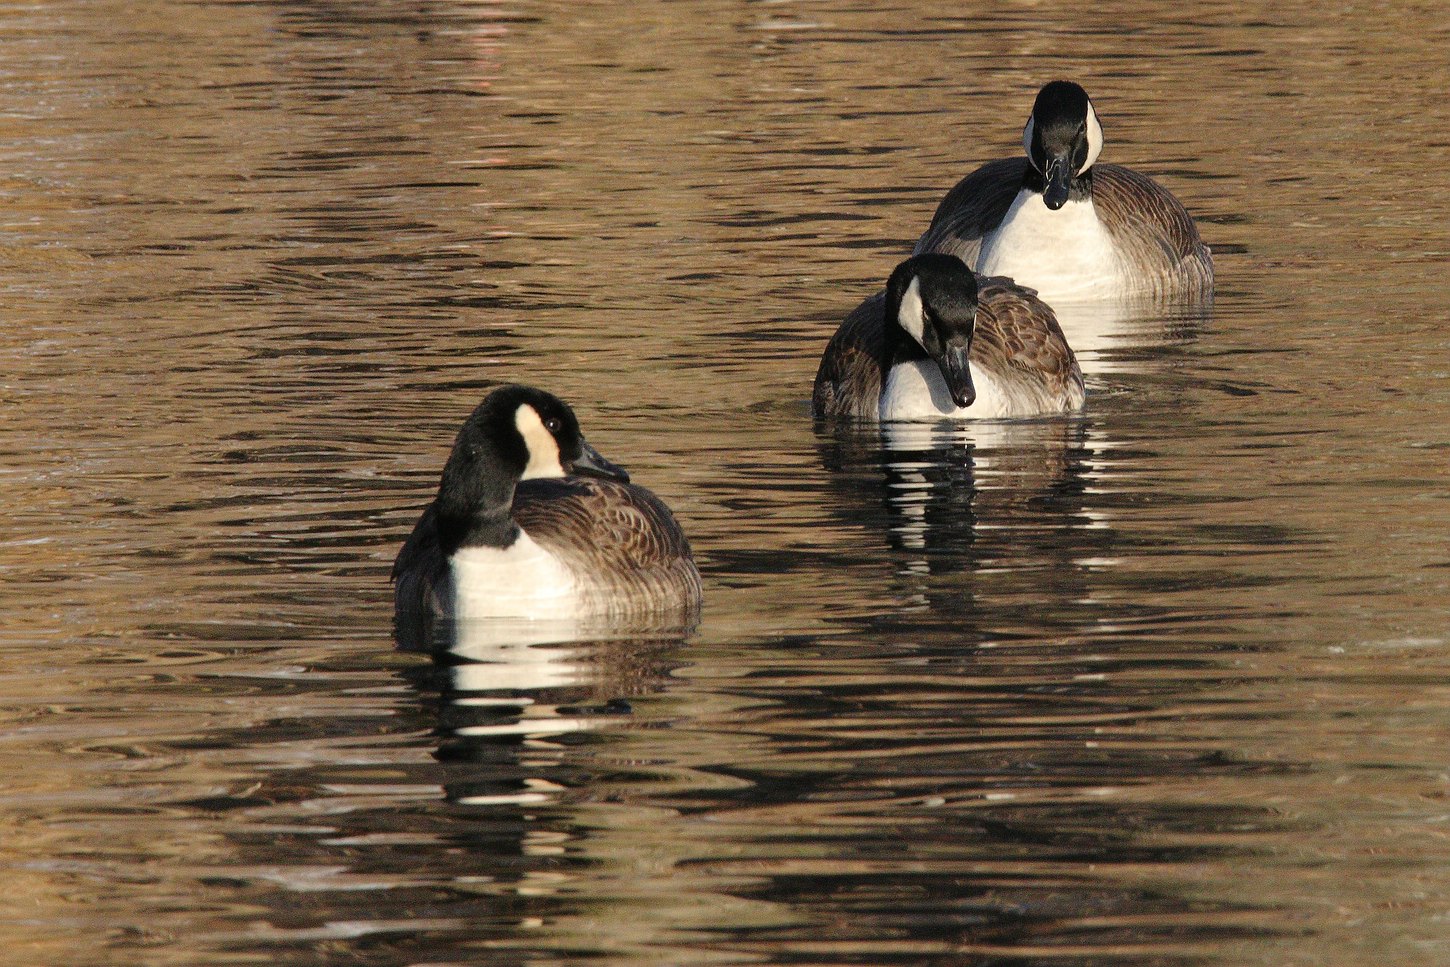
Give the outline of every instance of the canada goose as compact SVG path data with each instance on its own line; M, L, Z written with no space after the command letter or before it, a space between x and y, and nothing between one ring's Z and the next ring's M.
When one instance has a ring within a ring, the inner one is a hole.
M463 426L445 466L436 498L425 510L396 559L392 573L398 615L554 619L588 615L633 615L667 610L694 611L701 599L701 580L686 539L667 507L648 490L628 483L628 475L586 444L571 408L555 397L535 388L513 385L494 390L474 411Z
M943 252L958 256L982 275L1008 276L1054 306L1071 299L1136 298L1208 301L1214 284L1211 256L1187 211L1169 192L1144 175L1114 164L1095 164L1104 142L1098 116L1084 89L1076 83L1055 80L1041 88L1022 134L1026 156L988 162L958 183L943 200L914 252Z
M910 258L893 270L885 294L868 300L847 318L825 349L814 384L813 407L817 417L871 420L1022 417L1080 409L1084 400L1083 376L1050 308L1026 290L1001 277L980 279L956 256L931 253Z

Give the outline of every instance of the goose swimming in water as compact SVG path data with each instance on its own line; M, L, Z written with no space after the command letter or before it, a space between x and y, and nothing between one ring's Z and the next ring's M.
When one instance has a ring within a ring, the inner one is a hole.
M1022 134L1026 156L988 162L958 183L943 200L914 251L955 254L982 275L1006 276L1031 289L1050 304L1079 299L1132 298L1204 302L1212 298L1214 265L1190 215L1173 195L1149 178L1122 166L1096 162L1105 142L1096 112L1083 87L1068 81L1054 81L1041 88Z
M592 615L622 616L670 610L691 613L701 602L701 580L686 539L668 508L648 490L628 483L628 475L585 443L572 409L555 397L536 388L514 385L495 390L474 411L460 431L444 469L436 498L425 510L396 558L392 573L398 616L552 618Z
M931 252L908 259L893 271L884 294L868 300L847 318L825 349L814 384L813 411L817 417L863 420L901 420L1022 417L1073 411L1084 405L1084 383L1078 364L1050 308L1030 292L1003 278L978 279L960 258Z

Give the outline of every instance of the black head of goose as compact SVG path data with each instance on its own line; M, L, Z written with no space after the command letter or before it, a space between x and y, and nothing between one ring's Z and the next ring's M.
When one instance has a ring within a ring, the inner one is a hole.
M1039 92L1023 132L1023 145L1030 165L1023 184L1042 197L1043 203L1049 210L1058 211L1071 199L1082 200L1091 196L1091 168L1103 148L1103 133L1094 108L1084 89L1073 82L1055 81L1044 86Z
M1049 306L1008 279L978 277L956 256L930 253L912 257L895 268L883 294L867 301L842 324L823 354L812 394L817 417L874 420L970 419L1027 417L1077 410L1084 402L1084 387L1078 364Z
M1088 93L1075 82L1056 80L1040 88L1021 138L1026 156L989 162L956 184L941 204L914 251L956 254L982 275L1003 275L1034 289L1049 303L1107 298L1144 298L1201 301L1212 299L1213 261L1191 217L1174 196L1151 179L1122 166L1097 162L1104 145L1103 129Z
M568 618L583 615L616 615L698 608L702 586L688 543L669 509L649 491L629 483L628 474L599 455L584 439L573 411L555 396L531 387L513 385L494 390L472 413L460 431L443 471L438 491L398 555L392 573L397 613L456 617Z
M894 410L918 407L922 404L897 398L914 391L930 393L930 409L969 409L978 398L969 360L975 332L979 292L974 274L956 257L925 255L901 263L888 280L882 321L889 360L882 396L882 419L892 419ZM902 379L907 374L916 374L916 379Z

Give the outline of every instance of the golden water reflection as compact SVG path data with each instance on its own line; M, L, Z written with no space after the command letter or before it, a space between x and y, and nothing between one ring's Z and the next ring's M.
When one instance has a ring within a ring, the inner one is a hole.
M1260 4L957 7L770 4L519 5L444 1L425 5L56 3L5 9L0 91L3 468L6 504L0 571L0 798L0 939L14 964L618 963L1417 964L1445 960L1445 630L1450 614L1445 262L1437 206L1450 174L1428 161L1450 122L1442 87L1446 26L1438 8L1347 6L1328 16ZM1069 319L1090 380L1082 416L924 440L836 437L810 425L809 382L827 335L911 247L945 188L982 161L1015 152L1031 92L1059 74L1085 82L1108 131L1104 158L1153 174L1198 216L1220 279L1212 315ZM491 384L534 381L574 403L591 440L669 502L691 535L709 585L698 630L613 638L577 628L531 641L485 633L452 657L395 651L386 573L461 420Z

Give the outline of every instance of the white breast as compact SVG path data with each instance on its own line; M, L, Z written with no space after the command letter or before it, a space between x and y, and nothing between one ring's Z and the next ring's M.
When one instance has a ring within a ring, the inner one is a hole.
M982 370L973 367L972 376L977 396L971 407L959 409L953 401L937 365L928 359L896 364L890 369L881 398L879 417L881 421L936 419L985 419L1033 415L1042 411L1035 400L1011 392Z
M1091 199L1069 201L1055 213L1047 208L1040 194L1024 188L1019 192L997 229L984 237L975 271L982 275L1009 276L1022 285L1036 289L1041 298L1050 304L1066 299L1116 295L1124 292L1128 286L1110 236L1101 224Z
M450 558L452 616L456 618L493 617L555 618L571 615L580 607L578 583L573 575L559 560L521 532L517 540L507 548L471 547L459 550Z

